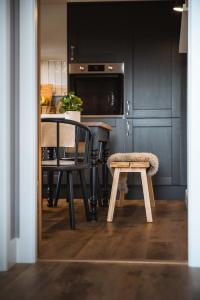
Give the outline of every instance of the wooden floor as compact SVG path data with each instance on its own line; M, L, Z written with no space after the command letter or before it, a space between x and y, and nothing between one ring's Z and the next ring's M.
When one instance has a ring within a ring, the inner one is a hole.
M69 263L49 262L47 263L41 262L34 265L17 265L8 272L0 273L0 299L5 300L36 300L42 300L46 299L51 300L59 299L80 300L139 300L200 300L200 269L190 269L186 266L180 265L131 264L127 264L123 263L119 264L99 263Z
M99 208L99 217L98 222L86 222L83 208L79 206L76 207L76 217L77 229L73 231L69 229L68 218L68 211L66 207L54 209L47 209L44 205L43 218L43 239L39 259L62 260L87 260L140 261L187 261L187 218L185 205L183 201L157 201L157 205L153 212L154 219L154 223L146 223L144 207L142 201L137 201L135 205L127 206L123 208L116 208L113 223L106 223L107 208Z

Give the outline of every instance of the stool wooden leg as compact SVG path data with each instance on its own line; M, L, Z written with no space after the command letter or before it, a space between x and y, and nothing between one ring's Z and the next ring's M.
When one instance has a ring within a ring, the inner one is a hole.
M124 206L125 194L124 192L120 192L119 200L120 204L119 202L119 207L123 207Z
M152 181L152 177L151 176L147 176L148 184L150 198L151 206L154 207L155 207L155 201L153 187Z
M114 211L116 199L118 183L119 179L120 172L120 168L115 168L113 178L113 180L111 194L110 198L108 214L107 218L107 222L112 222L113 218Z
M154 221L152 219L152 214L150 200L148 184L147 176L146 171L146 169L141 169L141 176L143 192L144 196L144 200L146 213L147 222L150 222Z
M120 192L119 201L119 207L123 207L124 206L125 194L124 192ZM120 176L126 176L127 178L127 173L123 172L124 173L120 173Z

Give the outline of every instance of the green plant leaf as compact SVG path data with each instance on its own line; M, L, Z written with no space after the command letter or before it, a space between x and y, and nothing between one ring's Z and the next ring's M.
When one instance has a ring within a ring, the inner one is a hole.
M82 111L83 100L81 98L76 95L74 91L69 91L68 95L66 95L60 99L60 112L63 113L66 111L71 111L69 110L76 111Z

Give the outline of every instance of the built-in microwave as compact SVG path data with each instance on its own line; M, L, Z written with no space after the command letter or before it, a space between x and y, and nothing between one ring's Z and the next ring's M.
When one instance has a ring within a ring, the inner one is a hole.
M79 96L84 100L83 107L82 115L92 116L96 115L101 116L122 116L124 112L124 63L84 63L82 64L77 63L73 64L69 64L69 90L73 90Z

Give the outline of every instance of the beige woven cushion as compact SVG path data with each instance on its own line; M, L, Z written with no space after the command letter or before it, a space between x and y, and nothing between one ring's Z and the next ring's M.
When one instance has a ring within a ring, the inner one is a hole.
M119 162L123 163L126 162L128 163L128 167L131 167L131 163L138 162L148 162L149 164L149 168L147 168L147 173L150 177L156 174L158 170L159 166L159 162L158 157L154 154L150 153L138 152L135 152L131 153L116 153L111 155L108 159L108 160L107 164L113 176L113 172L114 168L112 167L114 162ZM128 192L127 179L127 174L125 173L121 173L120 175L118 187L119 191L122 191L126 193Z

